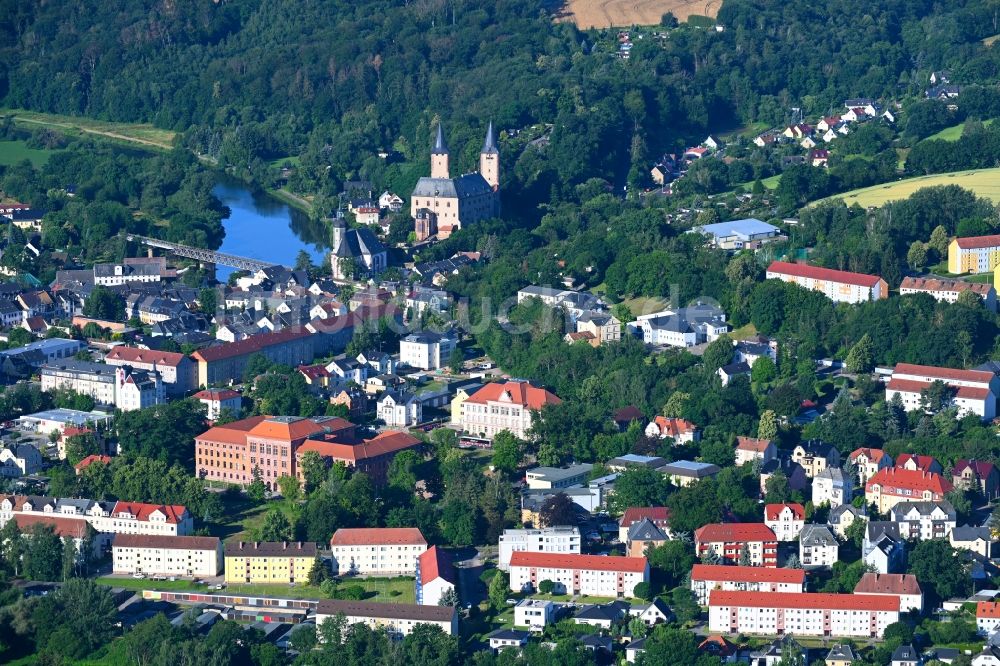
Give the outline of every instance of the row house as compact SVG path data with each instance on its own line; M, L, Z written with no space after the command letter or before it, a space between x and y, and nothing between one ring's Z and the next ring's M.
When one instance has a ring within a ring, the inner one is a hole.
M539 583L548 580L555 584L555 594L587 595L607 597L635 597L635 585L649 582L650 570L646 557L630 557L521 552L516 552L511 555L509 573L511 590L517 592L538 588Z
M891 520L899 525L900 534L904 539L912 540L946 539L957 525L957 516L956 511L952 504L946 500L927 502L899 502L892 507L890 512Z
M884 468L893 466L893 458L880 449L862 447L856 449L849 454L849 461L856 468L859 486L863 487L871 477L875 475L878 471Z
M579 528L575 526L556 526L537 529L505 529L499 539L498 548L498 569L505 571L509 568L511 556L516 552L534 552L580 554L582 542Z
M316 608L316 625L321 626L327 619L334 620L343 617L347 625L362 624L373 630L385 630L392 639L400 639L412 633L418 626L429 625L438 627L445 635L452 636L458 635L458 620L456 608L450 605L446 606L338 600L325 599L319 601Z
M921 613L923 606L923 598L922 591L915 575L908 574L865 572L853 590L854 594L875 595L882 595L899 600L899 612L904 613L914 610Z
M224 549L225 565L225 582L239 584L282 584L305 583L317 557L317 548L315 543L292 542L283 541L273 542L254 542L234 541L226 544Z
M726 564L738 564L745 558L751 566L777 567L777 552L778 542L774 532L763 523L716 523L703 526L694 532L697 557L702 559L711 554L718 558L719 562Z
M798 537L804 526L805 516L805 508L799 503L782 503L780 504L766 504L764 510L764 524L773 531L778 541L784 542L793 541Z
M777 447L770 439L764 439L738 436L735 454L735 464L739 466L750 463L756 460L764 462L777 458Z
M766 278L797 284L807 289L818 291L833 301L854 304L888 298L888 284L878 276L824 268L801 264L773 261L767 269Z
M510 381L487 384L464 400L461 405L460 424L464 432L476 437L491 440L498 433L506 429L520 439L527 439L534 415L548 405L560 404L561 400L551 392L523 381Z
M899 468L887 468L881 470L867 482L865 490L866 501L870 504L874 504L880 513L888 513L892 507L901 502L939 502L945 499L945 495L954 488L951 482L939 474L922 471Z
M898 395L906 411L924 410L925 406L922 394L930 388L933 383L940 382L952 390L951 403L957 410L959 415L974 414L985 420L992 420L996 415L996 400L1000 382L992 372L977 370L963 370L903 363L899 363L895 367L886 388L886 402L890 402Z
M806 572L802 569L773 568L696 564L692 568L690 578L691 589L700 605L708 605L709 594L714 590L800 593L804 591Z
M997 303L996 290L991 284L970 282L962 280L954 280L932 277L908 277L904 277L900 285L900 295L905 295L919 293L926 293L939 302L955 303L961 293L968 291L974 294L982 300L985 307L992 312L997 312Z
M217 576L223 569L224 560L222 544L219 537L116 534L112 543L113 574L138 574L167 576L208 577Z
M786 635L832 637L881 638L886 628L900 619L899 601L891 597L877 595L729 591L715 590L709 594L709 631L733 634L768 635L779 636Z
M331 561L333 570L336 575L353 575L357 574L379 576L413 575L417 568L418 557L428 549L428 543L418 528L341 528L334 533L330 542L332 554Z

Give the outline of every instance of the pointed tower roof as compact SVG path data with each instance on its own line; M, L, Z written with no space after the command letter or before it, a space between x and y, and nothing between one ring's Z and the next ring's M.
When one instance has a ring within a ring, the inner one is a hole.
M492 121L490 121L482 150L482 154L492 154L498 152L496 141L495 133Z
M434 147L431 154L448 154L448 149L445 143L442 125L439 123L438 125L436 138Z

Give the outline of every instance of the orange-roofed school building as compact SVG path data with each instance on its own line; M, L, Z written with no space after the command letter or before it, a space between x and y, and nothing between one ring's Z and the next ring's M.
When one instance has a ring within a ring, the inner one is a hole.
M797 284L805 288L821 292L833 301L853 304L888 298L888 287L885 281L878 276L824 268L803 264L773 261L767 269L766 279L776 279Z
M775 533L763 523L717 523L703 526L694 532L696 553L701 559L711 552L724 564L738 564L744 551L748 554L750 566L777 567L777 558L778 542Z
M401 451L420 448L424 443L408 433L400 431L385 431L370 439L358 441L340 436L332 436L325 439L307 439L296 451L296 468L299 479L304 483L301 459L309 451L315 452L329 466L339 463L368 475L377 487L386 484L389 466L396 455Z
M906 412L922 409L921 393L929 388L933 382L942 382L953 390L952 404L958 411L960 416L974 414L985 420L991 420L996 417L996 400L1000 385L993 372L974 370L964 370L904 363L898 363L895 367L889 382L886 387L886 402L898 395Z
M691 589L701 605L707 605L710 592L717 589L735 591L786 592L803 592L806 574L804 569L768 568L756 567L695 564L691 572Z
M766 504L764 512L764 524L773 531L778 541L786 542L795 540L804 527L805 515L805 509L800 503L782 503L778 504Z
M887 626L900 620L899 601L891 596L847 594L760 592L715 590L709 594L709 631L726 633L779 636L783 635L837 637L881 638Z
M634 597L635 586L643 582L649 582L650 569L646 557L600 556L596 555L564 554L519 551L512 554L509 572L511 590L517 592L538 588L539 583L548 579L555 584L555 594L587 595L609 597Z
M562 402L557 396L543 388L536 387L527 382L519 381L487 384L465 399L461 406L460 424L464 432L471 436L491 440L500 431L507 430L520 439L527 439L533 416L545 406Z
M332 568L336 575L356 574L380 576L414 575L417 569L418 557L428 549L427 541L418 528L341 528L334 533L330 542L332 554Z
M901 502L938 502L943 500L946 494L953 489L953 484L940 474L894 467L882 469L866 482L865 495L867 503L875 504L879 512L885 514L897 504Z
M418 605L426 605L437 606L443 597L454 591L457 580L455 571L450 556L437 546L432 546L418 556L416 575L416 601Z
M1000 234L983 236L956 238L951 241L948 248L948 272L953 274L968 273L984 273L994 270L1000 261Z

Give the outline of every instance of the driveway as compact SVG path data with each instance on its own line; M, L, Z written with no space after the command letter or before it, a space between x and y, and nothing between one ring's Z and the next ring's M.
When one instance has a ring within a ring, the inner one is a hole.
M479 550L474 548L468 548L455 552L453 562L457 572L460 597L460 602L463 607L467 604L477 605L486 599L486 587L480 579L484 566Z

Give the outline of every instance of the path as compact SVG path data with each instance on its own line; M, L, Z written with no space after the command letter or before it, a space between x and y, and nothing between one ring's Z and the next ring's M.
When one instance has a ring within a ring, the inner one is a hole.
M455 559L454 564L459 578L460 605L464 607L469 604L477 605L486 598L485 586L480 579L484 566L479 549L474 549L470 556L463 560Z
M106 137L147 146L169 150L173 148L172 145L140 138L128 136L112 132L83 127L79 125L28 118L13 114L14 119L18 122L32 123L37 125L58 127Z

